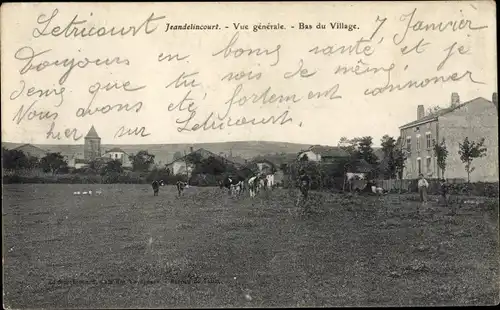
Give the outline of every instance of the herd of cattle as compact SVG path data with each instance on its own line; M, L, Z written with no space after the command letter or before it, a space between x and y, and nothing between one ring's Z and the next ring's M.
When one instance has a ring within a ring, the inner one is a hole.
M270 175L256 175L246 179L240 176L226 176L223 180L219 181L219 187L222 189L226 188L230 196L239 196L248 190L250 197L254 198L261 189L266 190L275 186L274 182L274 178ZM167 185L163 180L157 181L156 180L152 182L152 185L154 196L158 196L160 187ZM177 181L175 184L178 192L178 195L181 196L185 188L187 188L190 186L185 182L181 181Z

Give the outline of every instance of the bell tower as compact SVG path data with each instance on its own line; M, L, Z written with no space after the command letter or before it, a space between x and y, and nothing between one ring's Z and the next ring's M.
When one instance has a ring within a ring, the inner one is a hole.
M94 127L93 125L85 137L84 148L84 159L87 160L93 160L97 158L101 157L101 139L98 135Z

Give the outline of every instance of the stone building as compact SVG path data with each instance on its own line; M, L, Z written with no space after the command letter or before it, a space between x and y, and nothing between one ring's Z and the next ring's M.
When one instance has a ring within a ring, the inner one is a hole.
M86 161L90 161L101 157L101 139L98 135L93 125L87 134L84 139L84 160Z
M486 139L484 145L487 149L486 156L474 160L472 164L475 168L470 177L471 182L484 181L482 182L498 181L499 177L498 170L498 113L496 93L492 97L492 101L479 97L461 104L458 94L454 93L451 98L450 106L426 116L423 104L417 107L417 119L400 127L400 132L403 148L407 154L407 159L403 175L404 179L417 179L420 172L429 178L443 178L443 172L439 169L434 151L434 142L440 142L444 139L449 153L446 162L445 178L467 179L467 174L459 155L459 145L467 136L470 141L478 141L482 138Z

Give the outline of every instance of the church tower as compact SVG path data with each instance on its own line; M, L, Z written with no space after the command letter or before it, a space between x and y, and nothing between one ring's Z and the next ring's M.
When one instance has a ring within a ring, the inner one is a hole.
M101 139L98 135L94 127L93 125L85 137L84 150L84 159L87 160L93 160L97 158L101 157Z

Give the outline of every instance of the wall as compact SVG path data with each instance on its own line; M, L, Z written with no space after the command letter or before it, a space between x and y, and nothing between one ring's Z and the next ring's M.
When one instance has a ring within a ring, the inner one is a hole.
M100 138L85 138L84 147L84 158L87 160L92 160L97 158L101 156L101 142Z
M411 136L411 153L408 155L403 172L403 179L413 179L418 178L419 173L418 170L417 161L420 157L421 163L421 172L427 177L438 177L439 173L440 173L438 168L436 159L433 148L433 140L439 141L443 138L439 137L438 125L438 121L432 121L413 127L401 130L401 137L403 140L403 148L406 149L406 138ZM427 147L426 133L430 133L430 147ZM418 135L420 135L419 139L420 141L420 150L417 150L417 143ZM426 158L430 158L430 165L429 170L427 164ZM419 130L416 130L417 126Z
M257 163L258 168L260 173L270 173L272 172L272 168L271 164L264 162L260 163Z
M174 175L182 174L186 174L186 163L183 161L179 161L172 163L171 168ZM190 166L188 163L188 167L187 167L189 176L191 173L193 168L191 164Z
M459 152L459 143L463 142L464 138L468 137L470 141L477 141L484 136L485 140L485 145L487 149L486 157L476 159L471 163L475 169L470 176L470 182L493 182L498 181L498 117L497 110L493 103L482 98L479 98L461 108L447 114L439 118L439 129L440 135L446 139L446 143L449 154L447 160L446 178L467 178L464 164L460 159Z
M74 163L74 168L79 169L80 169L87 166L89 164L85 163L76 163L75 165Z

